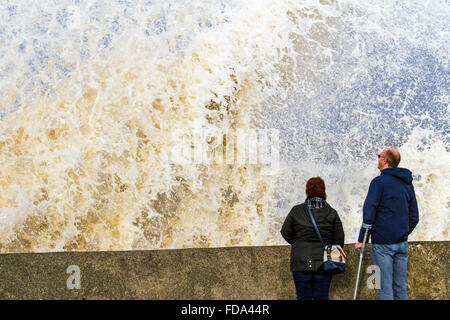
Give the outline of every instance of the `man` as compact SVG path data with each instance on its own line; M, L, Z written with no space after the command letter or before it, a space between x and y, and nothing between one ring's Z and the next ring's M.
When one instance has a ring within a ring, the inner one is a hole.
M408 254L408 236L413 231L419 220L417 203L412 182L412 173L407 169L397 167L400 161L400 154L395 148L385 148L378 156L378 168L381 172L380 176L373 179L370 184L363 208L363 226L360 231L359 237L355 247L359 252L361 248L366 226L369 228L372 245L371 255L373 263L380 267L380 288L377 295L380 300L408 300L406 283Z

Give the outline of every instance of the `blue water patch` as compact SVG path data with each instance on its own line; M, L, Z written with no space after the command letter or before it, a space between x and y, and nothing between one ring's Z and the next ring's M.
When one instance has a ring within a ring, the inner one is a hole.
M152 31L156 34L158 35L166 31L167 31L167 27L166 22L164 15L159 18L161 19L152 22L152 27L153 25Z
M102 43L103 48L107 48L111 43L112 38L111 34L107 34L107 35L103 37L100 41L99 45L100 47Z
M43 34L47 33L48 31L49 26L53 17L53 15L52 13L48 13L42 10L40 10L41 15L40 16L40 21L38 22L34 25L38 33Z
M25 42L23 42L19 45L18 50L18 52L21 53L24 51L25 46Z
M270 115L263 115L269 120L269 125L280 130L280 156L286 160L298 161L306 157L311 161L334 163L341 158L343 150L352 155L352 161L358 159L362 161L371 160L377 152L386 146L400 146L406 142L412 130L417 127L430 130L444 137L444 141L449 142L448 132L450 127L447 105L450 79L448 70L440 56L425 46L412 45L405 39L394 42L369 36L365 38L367 50L363 73L355 74L351 86L344 84L340 78L349 65L362 63L338 50L333 58L333 69L327 73L323 80L314 84L315 95L309 99L305 92L301 91L296 99L288 101L289 109L273 115L273 109L269 108Z
M17 14L17 6L15 5L11 5L13 6L7 6L8 14L9 17L11 17Z
M33 42L33 48L35 55L33 59L34 63L38 65L40 68L44 68L48 66L49 60L49 56L45 47L45 44L38 40L39 39L34 39Z
M64 75L68 77L70 74L70 70L60 64L56 63L55 65L57 68L58 69L63 72Z
M15 94L15 98L13 106L14 106L13 110L10 111L13 112L14 112L18 110L22 105L20 101L20 97L16 95Z
M113 21L112 23L111 30L112 32L117 33L119 32L120 26L120 22L119 24L120 17L116 17Z

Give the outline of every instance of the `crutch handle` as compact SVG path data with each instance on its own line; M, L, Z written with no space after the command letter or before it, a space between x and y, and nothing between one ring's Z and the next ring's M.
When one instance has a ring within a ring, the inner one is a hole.
M363 223L362 227L365 228L365 231L362 246L360 250L360 258L358 268L356 281L354 293L353 300L356 300L359 282L360 275L360 271L362 263L365 245L367 239L368 233L372 226L373 225L365 224Z

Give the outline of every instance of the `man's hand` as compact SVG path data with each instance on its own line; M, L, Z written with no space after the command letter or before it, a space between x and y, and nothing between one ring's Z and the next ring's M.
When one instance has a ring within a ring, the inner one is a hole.
M359 242L358 241L355 245L355 249L359 251L360 251L363 245L363 243Z

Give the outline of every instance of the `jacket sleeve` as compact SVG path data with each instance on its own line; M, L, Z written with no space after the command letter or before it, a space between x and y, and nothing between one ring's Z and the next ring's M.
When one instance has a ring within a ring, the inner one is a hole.
M293 211L294 213L294 208L292 208L286 218L282 226L281 230L281 234L286 241L290 244L292 244L294 239L293 221L292 217Z
M411 234L414 229L418 223L419 222L419 218L418 207L414 189L413 185L411 183L411 195L409 203L409 230L408 235Z
M371 182L363 207L363 225L360 230L358 241L362 243L364 238L365 229L364 225L371 227L375 220L376 216L376 212L382 196L382 185L379 180L376 178L371 181ZM370 234L370 229L368 234ZM366 240L368 240L368 236Z
M336 211L336 217L333 228L333 242L337 243L342 247L344 247L344 244L345 236L343 228L342 223L339 216Z

